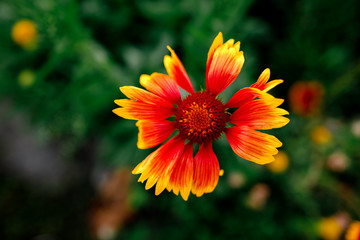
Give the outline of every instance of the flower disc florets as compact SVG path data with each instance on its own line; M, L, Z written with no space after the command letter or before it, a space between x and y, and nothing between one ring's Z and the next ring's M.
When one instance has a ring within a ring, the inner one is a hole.
M182 101L177 110L176 117L176 126L183 138L188 140L192 143L201 144L211 142L220 137L226 126L226 124L229 120L229 116L223 103L208 92L199 92L190 95Z

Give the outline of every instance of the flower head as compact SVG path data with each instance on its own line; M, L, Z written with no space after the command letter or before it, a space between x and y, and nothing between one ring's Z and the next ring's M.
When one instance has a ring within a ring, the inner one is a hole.
M89 216L90 230L97 239L113 239L116 233L124 224L132 214L132 210L129 202L130 182L130 171L127 169L119 169L114 172L107 174L103 180L99 185L98 194L97 198L93 202Z
M314 127L311 131L311 138L315 144L319 145L323 145L329 143L332 139L332 135L330 131L324 126L322 125L321 125Z
M360 221L355 221L351 223L346 233L346 238L344 239L349 240L360 240Z
M318 226L319 235L323 238L321 239L330 240L338 240L343 230L343 228L335 216L331 216L329 217L323 218L319 221Z
M275 157L275 161L272 162L266 165L268 168L268 169L274 173L281 173L287 170L287 169L289 165L289 159L288 155L284 152L283 151L279 151L277 155L273 156Z
M360 120L358 119L354 121L351 124L351 131L354 136L358 138L360 138Z
M15 23L12 29L12 37L13 41L24 48L28 50L30 50L36 47L37 42L38 32L37 28L34 22L30 20L25 19L21 20L20 20Z
M277 107L284 101L270 95L266 92L283 81L277 80L268 82L270 75L270 70L266 69L260 76L257 82L250 87L239 90L226 104L219 99L219 94L235 81L244 63L243 53L240 49L240 43L231 39L224 43L220 32L209 49L206 72L206 90L196 92L181 62L174 51L168 46L171 55L164 56L164 64L168 74L155 73L141 76L140 83L146 90L130 86L119 88L129 99L119 99L114 102L120 106L112 111L123 118L137 120L137 125L139 129L138 142L138 148L144 149L154 147L165 141L176 131L176 135L170 139L152 153L133 170L133 174L141 174L139 178L140 183L146 181L145 189L149 189L156 184L155 192L156 196L166 189L182 196L185 201L191 192L197 196L201 196L214 190L223 171L220 169L218 160L212 148L212 142L225 134L234 152L244 159L261 164L265 164L273 161L278 148L283 144L273 136L257 131L282 127L290 121L284 117L288 112ZM182 98L180 94L179 87L187 91L188 95ZM199 151L194 155L193 145L199 145Z
M251 188L251 189L246 200L246 205L252 209L255 210L261 210L265 205L269 197L271 192L269 186L263 183L259 183L255 185Z
M342 151L338 151L333 153L327 158L326 164L327 168L335 172L342 172L346 170L348 168L349 164L349 160L345 153L342 152Z
M18 82L21 87L26 88L27 88L33 85L35 81L36 77L34 71L27 69L21 71L18 77Z
M246 177L242 172L238 171L232 171L228 174L227 181L230 187L235 188L240 188L245 185L246 181Z
M292 85L289 91L289 103L292 110L298 115L307 117L315 115L319 112L322 103L322 99L324 94L324 90L322 85L317 82L309 82L299 81Z

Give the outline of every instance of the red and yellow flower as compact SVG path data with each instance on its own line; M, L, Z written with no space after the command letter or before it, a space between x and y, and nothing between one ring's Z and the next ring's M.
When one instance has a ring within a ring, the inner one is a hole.
M153 152L133 169L133 174L141 174L138 181L142 182L147 181L144 189L149 189L156 184L155 192L156 196L166 189L182 196L185 201L191 192L199 197L214 190L221 174L218 160L212 148L212 142L220 137L224 133L235 153L245 159L262 165L273 161L278 148L283 144L275 137L256 130L263 130L282 127L290 121L281 115L289 114L285 110L277 107L284 101L266 93L284 80L275 80L268 82L270 75L270 69L264 70L257 81L250 87L239 90L226 104L219 99L219 94L235 81L244 63L243 53L240 49L240 42L235 42L231 39L224 43L220 32L209 49L206 72L206 90L196 92L181 62L174 51L169 47L171 55L164 58L164 64L168 74L155 73L141 76L140 83L146 90L131 86L119 88L129 99L119 99L114 102L120 106L112 111L122 118L137 120L139 131L137 147L141 149L154 147L165 141L176 131L177 134ZM188 94L185 98L180 95L179 87L185 90ZM193 148L194 144L199 145L199 149L195 156Z
M321 107L323 99L324 92L324 88L320 83L315 81L311 82L300 81L295 83L291 86L289 92L289 103L292 110L298 115L308 117L316 115L319 111Z

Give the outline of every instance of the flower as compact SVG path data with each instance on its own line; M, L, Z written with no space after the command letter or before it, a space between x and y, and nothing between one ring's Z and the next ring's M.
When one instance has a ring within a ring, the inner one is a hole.
M351 131L354 136L358 138L360 138L360 119L356 119L358 120L354 120L351 124Z
M332 139L332 135L330 131L324 126L322 125L321 125L314 127L311 131L311 137L313 142L318 145L323 145L329 143Z
M347 156L342 151L338 151L333 153L332 153L327 160L326 163L327 168L335 172L341 172L345 171L348 167L349 163L349 160Z
M24 19L16 22L13 27L11 32L13 41L24 48L28 50L31 50L35 48L37 43L38 33L37 28L34 22L30 20Z
M360 221L355 221L351 223L346 233L345 238L347 240L360 240Z
M164 64L168 75L157 73L140 76L140 83L146 90L131 86L119 88L129 99L119 99L114 102L120 106L112 111L122 118L137 120L139 131L137 147L141 149L154 147L168 139L176 129L177 134L152 153L148 157L135 167L132 174L141 174L138 181L142 182L147 181L144 189L149 189L156 184L155 195L160 194L165 189L181 195L183 199L187 200L190 192L199 197L214 190L221 174L218 160L212 148L212 142L220 137L224 133L235 153L245 159L262 165L273 161L278 149L282 144L276 137L257 131L282 127L290 121L281 115L289 114L285 110L277 108L283 101L272 96L266 92L279 84L284 80L275 80L268 82L270 75L270 70L266 69L252 86L239 90L225 105L219 98L220 93L235 81L244 63L243 53L240 49L240 43L231 39L224 43L222 33L219 33L213 42L208 53L206 73L206 90L196 92L181 62L173 50L168 46L172 56L164 56ZM183 89L189 94L182 98L178 87ZM199 151L193 156L193 145L199 145ZM233 109L232 115L228 109Z
M35 74L32 70L26 69L24 70L23 70L19 73L18 80L19 85L24 88L27 88L34 84L36 78Z
M270 189L267 184L262 183L258 183L252 187L249 193L246 201L246 205L252 209L255 210L261 210L265 205L270 195Z
M315 115L318 113L322 103L322 99L324 94L324 88L320 83L316 82L311 82L299 81L292 85L289 91L289 104L292 110L297 114L301 116L305 116L307 117Z
M289 160L288 156L285 152L281 151L279 151L277 155L273 156L275 157L275 161L272 162L266 165L270 171L274 172L275 173L280 173L285 172L289 165Z
M319 235L324 239L327 240L338 240L343 230L342 226L340 224L335 216L331 216L331 217L322 218L319 223L318 226Z
M93 235L98 239L113 239L119 229L121 229L126 222L132 215L132 209L129 202L130 182L130 171L127 169L119 169L114 172L107 174L99 186L97 197L93 202L92 206L89 213L89 219L90 229Z
M246 182L246 177L242 172L238 171L231 171L228 176L227 179L227 181L230 187L235 188L241 188Z

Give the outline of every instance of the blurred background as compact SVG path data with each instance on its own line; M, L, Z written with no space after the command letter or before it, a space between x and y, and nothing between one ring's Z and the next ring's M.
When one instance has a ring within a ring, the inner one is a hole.
M250 0L197 1L103 0L0 0L0 239L23 239L46 240L71 239L264 239L360 239L360 226L355 224L360 220L360 94L360 2L356 0L299 0L295 1L275 0L270 1ZM290 123L284 127L267 132L276 135L284 144L274 163L262 166L241 159L233 153L225 137L213 145L224 173L215 191L200 198L191 195L187 202L172 193L165 192L155 197L153 189L146 191L143 184L137 182L138 177L130 174L131 170L153 150L137 150L137 130L134 121L121 119L111 112L116 106L112 100L124 97L117 88L126 85L139 86L139 75L164 72L163 59L168 44L177 52L197 90L204 88L207 53L214 38L221 30L225 40L231 38L241 41L246 62L237 80L221 95L226 102L238 89L252 85L265 68L271 68L271 79L285 79L284 83L271 90L271 94L286 100L282 107L290 112Z

